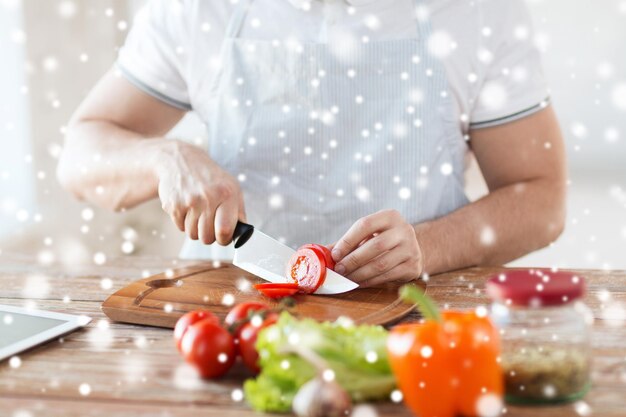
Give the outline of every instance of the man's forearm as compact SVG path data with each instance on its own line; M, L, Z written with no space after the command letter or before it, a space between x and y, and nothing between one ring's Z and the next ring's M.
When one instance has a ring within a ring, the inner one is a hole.
M100 206L118 210L134 206L157 196L158 181L155 171L157 161L168 141L162 138L154 139L147 139L138 134L104 121L81 121L69 127L64 150L59 161L57 173L62 184L80 198Z
M483 198L439 219L416 225L415 230L424 258L424 273L433 274L478 265L496 265L506 263L527 253L545 246L556 239L563 229L565 213L565 185L553 180L537 179L503 187L492 192Z

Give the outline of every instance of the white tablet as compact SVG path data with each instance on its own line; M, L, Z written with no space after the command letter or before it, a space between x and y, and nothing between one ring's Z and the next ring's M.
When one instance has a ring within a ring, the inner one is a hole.
M84 326L90 322L92 318L46 311L25 309L11 306L0 305L0 361L10 357L18 353L65 334Z

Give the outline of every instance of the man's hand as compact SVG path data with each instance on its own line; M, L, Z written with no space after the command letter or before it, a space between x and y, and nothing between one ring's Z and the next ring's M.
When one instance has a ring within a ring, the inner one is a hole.
M332 255L337 264L335 268L336 272L347 277L363 286L369 286L391 281L410 281L416 279L421 275L423 268L422 252L418 243L414 227L405 221L401 214L395 210L384 210L359 219L338 242L332 246Z
M230 244L238 219L245 220L245 214L242 194L237 181L210 159L207 153L198 147L177 141L171 141L169 146L165 146L156 169L158 180L158 193L164 211L169 214L173 222L193 240L200 240L207 245L216 242L222 245Z

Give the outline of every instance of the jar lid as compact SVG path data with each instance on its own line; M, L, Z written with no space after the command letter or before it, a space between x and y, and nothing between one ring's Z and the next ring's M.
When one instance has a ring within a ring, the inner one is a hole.
M583 297L585 290L584 279L571 272L561 271L553 271L549 269L523 269L521 270L510 270L490 278L486 284L487 294L494 300L517 306L524 306L533 307L562 305Z

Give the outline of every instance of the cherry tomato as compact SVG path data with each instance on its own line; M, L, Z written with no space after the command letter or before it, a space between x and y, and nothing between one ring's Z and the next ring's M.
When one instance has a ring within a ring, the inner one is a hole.
M263 311L271 309L269 306L263 303L257 302L245 302L240 304L239 304L232 308L227 315L224 320L225 326L231 326L237 322L248 318L251 311Z
M335 265L335 261L333 260L332 255L330 249L325 246L318 244L307 244L302 246L302 248L306 248L308 247L314 249L316 249L323 254L326 262L326 267L332 270L334 270Z
M210 320L202 320L188 327L182 339L181 346L182 353L186 361L197 369L200 375L204 378L215 378L224 375L232 366L236 358L235 344L233 338L229 332L216 323Z
M174 339L177 347L180 352L181 350L181 341L183 337L189 326L197 322L204 320L209 320L215 323L215 324L219 324L219 320L214 314L209 311L205 310L197 310L195 311L189 312L184 315L180 317L175 326L174 331Z
M263 284L259 284L253 285L257 290L269 298L281 298L289 296L296 294L299 290L299 284L295 283L265 283Z
M240 344L239 346L242 359L245 365L251 370L257 374L260 370L258 362L259 356L255 346L259 332L264 329L276 323L279 317L276 313L271 313L260 323L253 319L242 327L240 337Z
M241 329L245 323L251 312L259 311L265 311L271 309L268 305L258 302L246 302L239 304L232 308L224 319L224 326L233 333L237 354L239 354L239 337Z
M301 292L309 294L315 292L324 282L326 275L326 262L323 253L317 249L309 247L302 247L297 250L291 258L287 265L286 275L298 283Z

